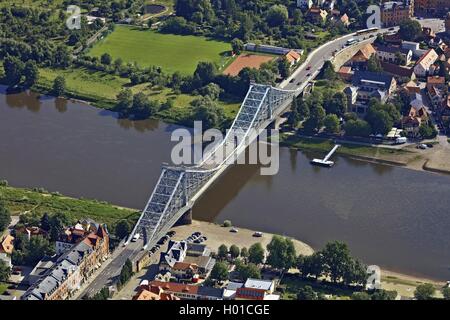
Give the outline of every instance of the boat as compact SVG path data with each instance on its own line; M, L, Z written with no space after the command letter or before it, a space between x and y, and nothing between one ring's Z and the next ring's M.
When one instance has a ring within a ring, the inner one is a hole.
M325 161L321 159L313 159L312 161L311 159L311 164L320 166L329 167L333 166L334 164L334 162L332 161L328 161L330 160Z

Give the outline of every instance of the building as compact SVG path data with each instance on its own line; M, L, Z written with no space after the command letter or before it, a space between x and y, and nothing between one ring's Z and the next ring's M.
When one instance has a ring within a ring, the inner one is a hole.
M215 265L216 261L212 256L211 250L203 244L198 244L188 243L185 241L170 241L166 252L161 254L159 269L160 272L165 273L170 272L172 276L176 278L179 281L196 281L201 278L207 278Z
M415 81L412 80L407 83L406 83L404 87L407 93L410 94L420 93L421 89L420 85L415 82Z
M236 287L236 292L234 298L236 300L279 300L280 296L273 293L275 289L275 282L271 280L262 280L249 278L241 287Z
M249 51L265 53L273 54L278 55L284 55L291 51L292 49L268 45L257 44L253 43L246 43L244 46L244 50ZM296 52L301 55L303 54L303 50L299 50L295 49Z
M411 50L406 48L390 46L384 46L380 45L376 47L376 54L378 58L382 61L390 63L400 64L399 60L403 60L403 65L408 65L411 61L413 54Z
M348 16L345 12L340 18L340 20L344 26L348 26L350 25L350 21Z
M64 253L53 262L52 260L47 258L44 263L37 263L35 274L39 278L25 293L21 298L23 300L63 300L68 298L73 295L101 264L107 257L109 253L109 235L105 225L99 225L98 229L90 233L80 242L76 244L69 250Z
M303 9L303 10L307 10L311 8L313 5L313 1L311 0L297 0L297 7Z
M348 66L342 66L337 73L339 75L342 80L347 81L351 81L352 78L354 73L352 70L352 68Z
M307 20L315 24L320 24L326 21L328 15L327 11L316 7L313 7L308 11L307 16Z
M386 62L382 62L380 63L383 69L383 71L397 78L398 79L404 79L415 80L416 76L412 67L408 67L400 66L399 65Z
M413 99L410 104L410 110L407 116L402 118L402 125L404 130L408 136L416 137L419 133L419 129L422 124L427 123L429 116L427 112L426 108L423 102L421 94L415 94Z
M0 253L0 261L2 261L8 266L11 268L13 267L10 255L9 255L5 253Z
M384 27L397 26L401 22L409 19L413 16L414 12L414 1L408 0L401 1L388 1L383 3L381 7L381 21Z
M4 253L10 255L12 254L14 247L14 237L10 236L12 235L6 234L2 239L0 245L0 253Z
M450 38L450 12L448 13L447 14L445 21L445 27L446 33Z
M160 296L163 294L171 294L178 298L182 300L223 300L223 295L224 289L204 286L199 286L195 285L172 282L151 281L148 285L143 284L140 286L140 290L146 290Z
M417 62L414 68L414 71L417 77L426 77L428 74L432 65L435 63L438 58L438 55L434 49L429 49Z
M388 74L365 71L355 71L355 72L352 78L352 85L344 89L344 93L346 94L348 100L350 111L363 115L368 112L369 102L373 97L384 104L387 100L393 94L397 87L397 83L394 77Z
M447 91L447 86L445 77L435 76L428 76L427 79L426 87L428 91L431 90L432 87L435 87L442 91Z
M294 65L300 61L300 54L293 50L291 50L285 55L284 56L285 58L289 63L292 67Z
M440 108L444 102L446 97L446 95L445 91L438 88L439 87L432 86L431 88L427 90L428 95L433 106L436 110Z
M412 51L413 57L419 58L428 50L420 49L420 44L416 42L404 41L401 42L401 47L405 49L408 49Z
M349 61L348 63L355 68L360 69L364 69L367 64L367 63L372 56L376 53L376 51L372 44L369 43L359 49Z
M415 0L415 14L418 16L429 16L442 17L443 14L450 11L450 0Z
M157 293L151 292L147 290L143 289L142 289L134 296L133 296L132 300L145 300L149 301L158 300L163 300L170 301L179 300L181 299L175 296L175 295L163 292L162 289Z

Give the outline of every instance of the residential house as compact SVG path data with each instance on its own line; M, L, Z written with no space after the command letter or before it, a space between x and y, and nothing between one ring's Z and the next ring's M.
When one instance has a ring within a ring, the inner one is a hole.
M427 79L426 87L428 91L431 90L432 87L436 87L441 90L446 91L447 91L448 86L447 85L445 77L437 76L428 76Z
M0 253L4 253L10 255L12 254L14 247L14 237L8 234L2 238L0 245Z
M415 0L415 14L418 16L433 16L438 17L443 14L450 11L450 0Z
M376 53L376 51L372 44L369 43L360 48L353 56L348 62L351 66L357 69L365 69L365 68L370 57Z
M163 292L162 289L157 293L151 292L147 290L143 289L142 289L134 296L133 296L132 300L145 300L149 301L158 300L163 300L170 301L179 300L181 299L175 296L175 295Z
M354 73L352 70L352 68L348 66L342 66L337 73L340 77L342 79L345 81L351 81L352 78Z
M406 83L404 87L409 94L421 93L420 92L421 90L420 85L415 82L415 81L412 80L407 83Z
M169 272L180 281L196 281L200 278L207 278L215 265L216 261L212 256L211 250L202 244L198 244L188 243L184 241L177 242L173 241L170 241L166 252L161 254L159 269L162 272Z
M419 58L428 50L420 49L420 44L416 42L407 41L403 41L402 40L401 45L402 48L411 50L413 54L413 57L418 58Z
M446 97L442 103L441 107L439 111L439 114L442 120L443 121L449 125L450 123L450 95Z
M410 80L415 80L416 78L414 71L415 70L411 67L399 66L399 65L386 62L382 62L380 63L384 71L389 74L392 75L398 79L406 78Z
M381 10L381 21L384 27L396 26L401 22L409 19L413 16L414 10L414 6L412 0L404 0L402 1L389 1L382 3Z
M446 92L443 90L439 89L439 87L432 86L427 90L428 94L429 97L434 109L439 109L442 105L445 100L446 96Z
M436 53L434 49L429 49L417 62L414 68L414 71L417 77L426 77L428 74L432 65L435 63L438 58L438 54Z
M292 50L283 56L285 57L285 58L289 63L292 66L299 62L301 57L299 53L293 50Z
M63 300L68 298L73 295L101 264L107 257L109 253L109 235L105 225L99 225L98 229L90 233L80 242L74 245L70 250L65 252L53 262L47 258L45 264L44 270L39 271L39 278L25 293L21 298L23 300Z
M429 117L428 113L424 104L422 98L421 94L415 94L410 104L410 110L407 116L402 118L402 122L403 130L408 134L406 135L414 137L419 134L419 130L420 126L428 121Z
M362 114L367 112L370 100L374 98L384 103L388 100L389 97L393 94L397 87L397 83L394 77L388 74L365 71L355 71L352 81L352 85L344 89L344 93L346 94L351 112Z
M263 280L248 278L243 286L236 289L235 300L279 300L280 296L276 294L273 294L275 287L275 282L272 280Z
M151 281L148 285L141 285L139 290L146 290L154 293L160 296L162 293L171 294L178 298L182 300L223 300L223 295L224 289L205 286L202 286L172 282Z
M382 61L392 63L399 64L399 62L400 56L404 61L404 65L408 65L411 61L413 53L410 49L402 48L403 47L386 46L378 45L376 48L376 54L378 58Z
M317 7L313 7L308 11L307 15L307 19L311 22L316 24L320 24L326 21L328 14L326 10L321 9Z
M348 16L345 12L340 18L340 20L344 26L348 26L350 25L350 21Z

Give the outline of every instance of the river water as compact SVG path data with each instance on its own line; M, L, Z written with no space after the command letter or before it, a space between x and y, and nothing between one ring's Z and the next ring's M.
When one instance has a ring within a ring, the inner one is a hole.
M194 206L193 213L195 219L221 222L227 218L238 226L295 237L317 248L332 240L341 240L348 243L353 253L369 264L377 264L390 270L442 280L450 279L450 177L441 175L364 162L337 156L334 168L321 168L310 166L309 161L313 155L282 148L280 152L280 172L274 176L260 176L257 165L243 165L231 167L204 195ZM129 207L143 208L159 176L162 162L169 162L171 149L170 134L177 126L154 120L136 121L117 119L114 113L94 108L81 103L46 97L37 98L33 93L6 95L4 87L0 87L0 179L7 179L11 185L21 187L39 187L76 197L94 198Z

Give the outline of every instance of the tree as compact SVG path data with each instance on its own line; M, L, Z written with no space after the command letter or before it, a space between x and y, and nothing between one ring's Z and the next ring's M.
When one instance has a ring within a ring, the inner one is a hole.
M117 102L116 106L117 110L121 111L125 111L130 109L132 107L133 103L133 95L132 91L128 88L126 88L121 91L117 96Z
M224 114L223 109L219 108L215 102L211 98L207 96L193 101L192 104L194 107L194 119L202 121L203 127L205 129L207 129L215 127L219 127L225 118Z
M400 65L406 65L407 60L406 59L401 53L402 52L396 52L395 55L396 59L396 63Z
M6 207L1 201L0 204L0 233L4 231L8 227L11 222L11 218L9 210Z
M232 246L231 244L229 251L232 259L237 259L235 258L239 257L240 251L238 247L237 246L233 244Z
M450 287L446 286L448 287L443 288L442 291L443 296L445 300L450 300Z
M3 64L5 75L5 79L8 85L10 86L14 86L19 84L21 80L22 74L24 68L24 64L19 58L11 56L8 55L4 60Z
M111 65L112 61L112 58L110 54L106 53L105 53L100 57L102 58L100 60L102 64L107 65Z
M366 292L353 292L353 293L351 297L352 300L371 300L371 296Z
M308 104L302 99L299 101L298 102L298 111L299 119L302 120L303 120L309 117L310 113L310 109Z
M399 33L402 39L408 41L413 41L422 34L422 28L419 22L415 20L408 19L401 22L400 25Z
M143 117L147 117L151 116L158 111L159 106L157 102L158 101L150 101L148 97L142 92L139 92L133 96L133 100L132 109L136 114L138 114Z
M26 243L23 253L24 264L29 266L33 266L39 261L46 255L50 255L54 254L54 250L53 246L47 239L39 235L31 237L30 241Z
M216 68L214 64L210 62L199 62L194 73L194 77L198 78L201 81L202 85L208 84L214 80L216 72L217 72Z
M53 93L58 97L64 95L64 94L66 91L66 81L64 77L60 75L55 78L53 84Z
M324 250L321 250L322 257L322 261L324 268L324 273L331 278L332 281L336 283L344 277L352 262L352 258L349 250L346 244L338 241L326 243Z
M69 218L63 213L57 213L50 217L49 222L50 229L49 230L49 234L50 238L52 241L56 241L60 236L63 232L65 227L66 226L70 224Z
M305 121L304 126L305 130L311 132L315 130L320 130L323 125L323 123L326 113L323 107L319 105L314 108L311 109L310 113L310 117Z
M41 219L40 223L41 229L45 230L45 231L49 232L51 227L50 222L50 218L48 214L49 213L44 213L44 214Z
M24 82L27 87L30 87L34 85L37 81L39 77L39 71L35 61L31 60L26 62L23 72L23 74L25 78L25 82Z
M244 49L244 44L242 40L238 38L234 38L231 42L232 50L234 54L239 55L241 54Z
M211 100L217 100L219 97L222 91L222 90L219 85L218 85L214 83L210 83L205 86L199 89L198 92L204 97L208 96L207 97L211 98Z
M289 77L290 73L290 64L288 60L283 56L282 58L278 59L278 65L277 63L278 69L278 71L282 78L286 78Z
M426 284L422 284L416 287L414 294L414 297L418 300L430 300L434 294L435 292L435 288L432 284L428 283L424 283Z
M122 286L125 284L126 284L133 274L132 267L132 261L131 263L130 259L127 259L121 270L119 277L119 285Z
M294 128L296 128L297 127L300 120L300 115L298 111L298 104L297 99L295 96L291 104L291 111L288 117L288 123Z
M115 234L118 238L122 239L128 236L129 235L131 230L129 222L126 220L122 220L118 222L115 228Z
M275 235L267 246L267 249L269 253L267 259L267 264L271 265L273 268L282 269L289 269L295 264L296 260L296 255L295 248L291 239L285 238Z
M371 300L395 300L395 299L397 296L397 291L393 290L394 291L383 290L385 289L378 289L380 290L375 290L371 296Z
M266 16L266 20L270 27L274 27L283 25L284 24L288 21L288 11L285 5L272 5L269 9Z
M9 265L7 265L5 261L1 260L0 261L0 282L4 282L8 281L10 276L11 276L11 270Z
M307 256L299 256L297 260L297 266L301 273L303 277L307 278L305 277L311 276L315 278L315 279L319 278L322 274L323 273L323 269L322 256L320 252L315 252L311 255Z
M243 280L247 280L248 278L259 279L261 278L261 273L259 268L255 264L251 263L247 264L242 264L242 263L237 265L236 270L238 274L239 279Z
M311 286L307 285L298 290L297 296L297 300L318 300L318 296Z
M262 263L264 262L265 252L264 248L262 247L261 243L258 242L250 246L248 253L248 261L257 265Z
M321 71L321 76L323 79L330 80L335 80L337 77L337 73L335 72L334 67L331 61L327 60L324 64Z
M325 98L324 104L324 108L328 114L331 113L335 114L338 116L342 116L347 112L348 102L347 98L343 92L337 92L329 98Z
M224 262L218 261L214 266L211 272L211 278L218 281L223 281L228 280L228 268L226 263Z
M325 128L326 132L331 133L338 133L340 130L339 118L334 114L329 114L325 116L324 121Z
M369 58L367 66L369 71L374 72L382 72L383 70L381 63L379 59L376 54L374 54Z
M344 126L345 134L349 136L353 136L368 137L371 133L372 130L370 126L366 121L358 119L359 120L350 120L346 122Z
M221 244L223 245L220 245L218 249L218 253L217 254L220 259L225 259L227 257L228 253L228 249L226 245L225 244Z
M245 247L244 246L241 250L240 255L245 261L247 261L249 256L249 252L247 248Z
M422 138L429 139L435 138L438 132L437 131L435 127L427 124L422 124L419 128L419 134Z

